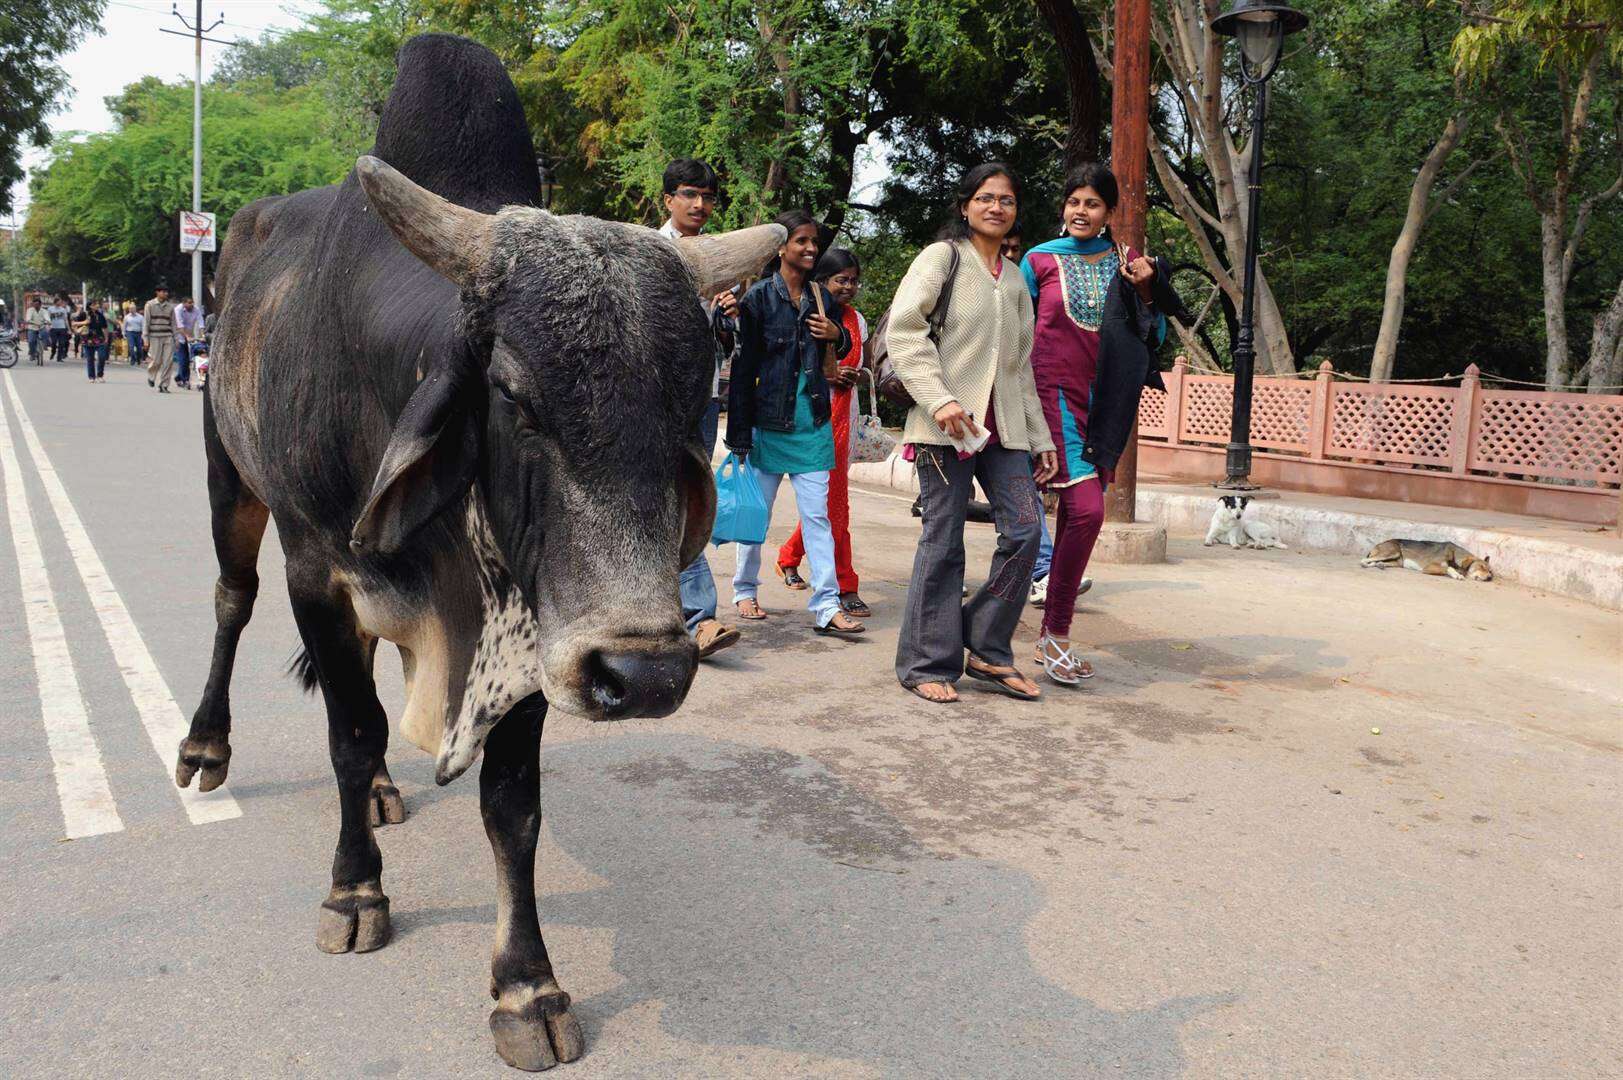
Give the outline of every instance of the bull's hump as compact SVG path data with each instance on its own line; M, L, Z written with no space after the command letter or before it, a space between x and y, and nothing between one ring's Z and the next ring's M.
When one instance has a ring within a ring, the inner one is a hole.
M453 35L433 33L411 38L398 53L398 74L381 117L373 153L418 184L458 204L489 212L508 204L534 205L540 201L539 178L533 144L517 91L496 54L474 41Z

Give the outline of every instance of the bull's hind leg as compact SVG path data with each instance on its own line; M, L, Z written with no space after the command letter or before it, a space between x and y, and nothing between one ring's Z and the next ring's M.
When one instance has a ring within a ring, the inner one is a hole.
M370 645L356 625L348 604L334 597L308 598L293 588L293 613L327 709L330 753L339 792L341 823L333 864L331 892L321 906L317 935L318 948L330 953L371 951L387 943L390 931L389 902L381 887L382 858L372 830L373 782L382 770L388 735L387 720L370 674Z
M586 1049L580 1025L569 1009L570 999L556 981L539 927L535 890L535 858L540 823L538 750L546 708L545 698L535 695L518 704L492 731L486 743L480 778L481 812L496 863L498 908L497 938L493 955L491 993L497 1004L489 1019L498 1053L509 1065L532 1072L578 1059Z
M250 620L259 585L257 560L268 517L267 507L243 485L240 475L219 440L207 396L204 405L204 434L212 532L219 569L215 590L216 631L207 682L187 735L180 743L174 780L184 789L200 771L199 790L206 792L219 787L226 779L231 754L229 689L239 637Z

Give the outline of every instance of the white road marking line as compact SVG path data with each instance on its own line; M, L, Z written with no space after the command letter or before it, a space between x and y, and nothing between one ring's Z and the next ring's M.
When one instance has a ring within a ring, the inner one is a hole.
M180 742L190 728L105 568L42 445L22 403L10 370L4 371L6 387L26 443L79 572L149 739L168 773L174 765ZM209 793L199 793L195 786L174 789L193 825L240 817L241 811L225 784Z
M4 477L8 517L20 575L22 599L35 667L41 707L67 838L75 839L123 830L99 752L89 725L85 701L70 658L70 652L55 602L25 489L23 476L4 409L0 406L0 473Z

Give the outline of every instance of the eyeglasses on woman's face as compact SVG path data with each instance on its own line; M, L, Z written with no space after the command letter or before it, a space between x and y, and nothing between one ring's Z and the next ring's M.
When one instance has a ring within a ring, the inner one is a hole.
M832 287L837 287L855 293L861 290L862 286L859 278L854 275L842 274L837 274L828 279L827 284Z
M1018 204L1016 197L1006 195L998 196L991 193L983 193L973 196L971 201L981 207L989 208L995 204L1010 210L1015 209Z

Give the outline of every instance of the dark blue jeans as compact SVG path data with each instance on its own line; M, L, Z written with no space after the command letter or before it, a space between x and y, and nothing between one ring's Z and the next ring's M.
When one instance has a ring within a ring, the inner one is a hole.
M92 344L87 342L84 348L84 355L86 363L87 376L93 380L104 376L106 363L109 353L110 345L106 343Z
M141 331L126 331L125 335L128 348L129 362L134 365L144 361L144 351Z
M180 385L185 386L189 384L190 357L190 343L181 341L177 339L174 346L174 353L176 369L175 381Z

